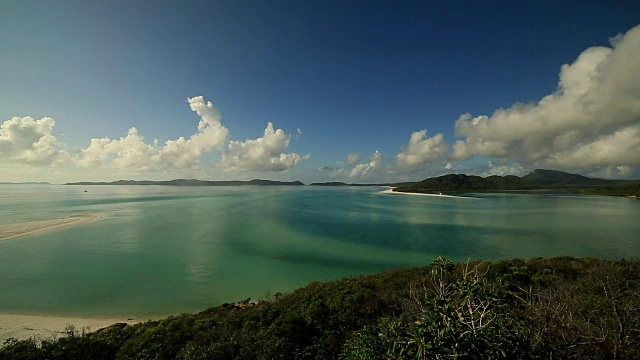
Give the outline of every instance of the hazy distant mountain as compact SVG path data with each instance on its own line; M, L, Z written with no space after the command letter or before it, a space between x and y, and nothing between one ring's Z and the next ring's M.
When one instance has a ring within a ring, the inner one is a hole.
M67 183L64 185L156 185L179 186L242 186L246 185L269 186L297 186L305 184L299 181L288 182L268 180L255 179L248 181L211 181L192 179L173 179L175 180L161 181L151 181L145 180L141 181L131 180L121 180L110 182L79 182Z

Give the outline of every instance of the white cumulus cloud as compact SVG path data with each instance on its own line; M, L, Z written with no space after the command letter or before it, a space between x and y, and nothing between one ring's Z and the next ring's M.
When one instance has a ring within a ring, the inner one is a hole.
M428 130L424 129L419 131L413 132L410 138L409 143L404 151L396 155L396 166L401 169L406 169L415 167L415 166L430 162L443 160L444 159L449 148L448 144L445 142L442 134L437 134L432 137L426 137L427 131Z
M356 177L370 175L377 173L382 170L383 166L383 159L382 155L379 151L375 151L375 152L371 157L368 162L355 165L351 170L348 177Z
M490 116L483 115L475 117L464 113L455 124L456 133L461 139L453 145L453 158L459 161L479 155L516 161L527 167L544 167L566 169L636 167L640 165L640 25L623 34L611 39L611 47L591 47L582 52L572 64L565 64L561 68L557 90L535 103L523 104L518 103L507 109L499 109Z
M62 162L67 159L68 155L61 147L56 138L52 133L55 122L52 118L46 117L38 120L28 117L14 117L0 125L0 162L39 165L49 165Z
M224 170L229 171L263 171L274 172L288 170L298 165L304 160L308 159L309 155L302 156L295 153L286 153L292 136L287 134L281 129L274 130L273 123L269 122L264 132L263 137L256 139L248 139L244 141L230 141L228 146L217 165Z
M147 144L142 136L138 134L138 130L134 127L129 130L127 135L118 139L103 138L99 139L92 139L88 148L84 149L77 160L77 164L83 167L93 167L106 165L135 170L156 170L197 168L203 154L211 152L216 149L222 149L228 137L228 131L221 123L220 113L212 103L204 100L202 95L188 99L191 109L201 116L197 132L187 139L180 137L175 140L168 140L161 146L157 140Z

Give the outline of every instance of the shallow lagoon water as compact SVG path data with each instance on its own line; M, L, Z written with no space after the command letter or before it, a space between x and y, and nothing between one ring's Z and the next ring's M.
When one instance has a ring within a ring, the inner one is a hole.
M102 317L116 316L149 317L196 311L222 303L262 297L268 293L287 292L311 282L377 272L393 268L427 264L438 254L462 262L469 257L489 259L545 257L566 255L619 258L640 257L640 202L625 198L588 196L564 196L545 194L476 194L477 199L449 198L379 194L380 188L267 187L77 186L1 185L0 190L0 223L49 219L84 213L97 214L101 220L52 232L0 242L0 313Z

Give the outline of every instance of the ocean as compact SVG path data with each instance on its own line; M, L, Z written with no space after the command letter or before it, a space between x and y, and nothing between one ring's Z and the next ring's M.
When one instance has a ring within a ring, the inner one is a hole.
M53 219L80 214L96 214L100 220L53 231L0 242L0 313L10 314L93 317L154 317L198 311L226 302L264 298L279 292L288 292L312 282L373 273L395 268L425 265L439 255L455 260L547 257L558 256L623 258L638 258L640 254L640 201L626 198L535 193L525 194L472 194L473 198L453 198L381 194L379 187L215 187L0 185L0 224Z

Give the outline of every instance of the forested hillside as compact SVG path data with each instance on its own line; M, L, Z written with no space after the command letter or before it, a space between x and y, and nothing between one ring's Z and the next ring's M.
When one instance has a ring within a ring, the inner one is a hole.
M444 258L436 258L429 266L399 270L323 283L312 283L287 295L277 293L257 303L224 304L193 315L183 315L129 326L117 325L89 334L70 328L66 337L39 343L33 340L9 340L0 350L0 359L413 359L575 359L640 359L640 261L564 258L490 261L455 264Z
M471 192L529 190L550 190L559 192L590 195L633 196L640 196L640 180L615 180L592 178L586 177L581 175L552 170L537 169L525 176L519 177L513 175L501 176L495 175L484 177L461 174L452 174L429 178L417 182L392 184L396 187L393 191L404 192L429 193L452 193Z

